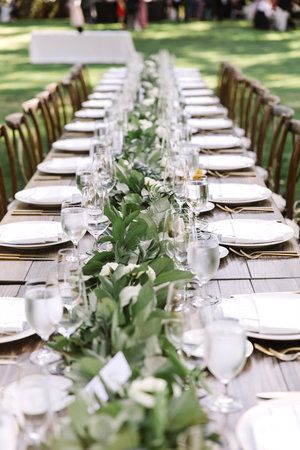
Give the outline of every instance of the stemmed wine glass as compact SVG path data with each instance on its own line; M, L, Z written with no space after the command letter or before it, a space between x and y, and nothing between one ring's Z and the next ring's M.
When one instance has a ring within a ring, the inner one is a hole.
M104 204L104 191L100 188L96 189L94 185L93 185L83 191L83 199L82 203L86 210L87 218L87 229L90 234L94 237L94 242L93 251L101 250L98 246L98 239L104 232L107 228L109 224L107 217L103 214Z
M87 168L78 168L76 172L76 183L79 190L82 193L85 188L89 186L92 181L92 170Z
M54 331L62 316L62 308L61 299L57 290L52 284L49 284L45 281L31 281L26 283L25 290L25 309L26 317L28 322L39 336L46 342ZM34 364L41 365L46 365L59 359L60 359L60 355L49 348L44 346L30 354L30 359Z
M205 328L205 338L204 353L207 366L211 373L220 381L225 385L225 393L209 399L208 406L211 410L227 414L240 410L242 406L240 402L228 395L228 384L242 369L245 363L246 356L246 339L243 327L234 319L223 319L210 322Z
M187 183L187 203L190 208L193 218L195 228L196 226L196 222L198 216L204 208L208 201L208 184L207 177L203 176L198 180L189 180Z
M195 239L189 242L188 247L188 264L196 275L196 281L198 285L198 288L196 293L197 297L193 302L194 307L201 306L206 301L210 300L205 291L205 287L208 282L215 274L219 266L220 261L219 246L218 238L213 234L206 232L202 232L197 235Z
M76 201L65 201L62 203L61 214L61 223L63 231L65 232L72 242L74 246L74 249L72 258L77 260L78 256L77 246L80 240L85 234L87 230L87 221L86 212L85 208L81 206L81 204Z

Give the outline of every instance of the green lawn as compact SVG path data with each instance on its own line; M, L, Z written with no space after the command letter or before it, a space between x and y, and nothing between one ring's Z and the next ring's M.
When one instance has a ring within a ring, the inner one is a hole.
M283 103L293 107L296 111L296 117L300 117L300 30L282 33L276 32L265 32L254 30L248 23L241 21L220 22L195 22L178 24L170 23L161 23L151 24L147 30L133 32L136 49L148 55L165 47L177 56L177 65L195 66L199 67L211 87L215 86L218 67L221 61L230 60L242 69L247 75L258 79L274 93L280 96ZM28 46L31 31L44 28L68 28L68 22L64 20L52 20L50 21L22 21L11 24L0 24L0 122L9 113L19 110L21 102L33 96L47 84L53 81L57 81L67 73L68 65L31 65L28 56ZM97 80L101 71L106 66L92 66L91 72L93 83ZM93 25L88 28L109 28L100 25ZM113 25L109 27L116 28L120 25Z

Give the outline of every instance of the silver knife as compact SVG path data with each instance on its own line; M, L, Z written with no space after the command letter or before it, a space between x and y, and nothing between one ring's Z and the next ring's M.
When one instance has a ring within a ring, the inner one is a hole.
M300 397L300 391L277 391L279 392L273 391L275 392L260 392L256 393L256 397L260 398L261 399L279 399Z

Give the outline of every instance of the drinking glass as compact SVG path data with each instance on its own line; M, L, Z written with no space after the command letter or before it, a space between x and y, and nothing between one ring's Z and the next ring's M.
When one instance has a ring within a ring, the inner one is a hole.
M187 183L187 202L189 206L192 213L195 225L196 227L196 221L198 216L204 208L207 203L208 199L208 184L207 177L203 176L200 180L189 180Z
M173 161L172 170L172 188L174 192L176 200L181 209L187 198L187 188L186 183L188 176L188 169L186 161L184 158L177 158Z
M188 264L196 275L196 280L198 287L196 294L197 298L193 302L193 306L201 306L203 302L207 301L211 298L206 294L205 287L208 282L215 274L219 266L220 261L219 246L218 238L213 234L205 232L200 232L188 245Z
M91 186L84 190L83 197L83 206L85 207L87 216L87 229L90 234L94 237L94 242L93 251L101 250L98 247L98 239L104 232L107 228L109 224L107 217L103 214L104 204L104 191L101 190L101 188L97 189L93 186Z
M174 258L178 266L181 267L186 268L187 264L187 254L188 244L191 239L191 233L192 231L187 212L188 211L175 208L170 208L166 213L165 217L164 226L164 239L166 243L166 248L168 255L172 258Z
M242 369L245 363L246 355L246 339L243 327L234 319L223 319L210 322L205 328L205 338L204 353L207 366L211 373L220 381L225 385L225 393L209 399L208 406L211 410L227 414L240 410L242 406L240 402L232 397L228 393L228 384Z
M63 231L65 232L72 242L74 246L73 258L78 258L77 246L82 237L84 236L87 230L87 223L86 210L82 206L78 206L78 204L73 202L68 202L66 201L62 203L61 214L61 222Z
M16 386L18 402L18 412L17 416L19 424L27 439L30 447L40 448L41 443L45 441L52 424L53 419L51 406L51 389L49 383L49 378L41 367L35 366L27 360L23 360L19 365L19 377L16 382Z
M76 172L76 182L77 186L81 193L82 193L85 188L89 186L92 180L92 171L91 169L83 168L78 168Z
M28 322L39 336L46 342L55 330L56 324L60 321L62 314L62 308L61 299L56 287L44 281L32 281L26 283L25 290L25 309L26 317ZM49 348L44 346L30 354L30 359L34 364L41 365L46 365L59 359L60 355Z

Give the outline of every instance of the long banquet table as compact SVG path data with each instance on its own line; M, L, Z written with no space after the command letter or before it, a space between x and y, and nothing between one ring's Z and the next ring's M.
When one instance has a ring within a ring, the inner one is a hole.
M250 260L231 253L221 261L219 269L215 277L208 285L208 292L225 298L235 294L246 294L255 292L300 291L300 258L264 258L256 260ZM300 361L288 362L280 362L276 358L265 356L254 349L254 353L250 356L242 373L230 383L230 390L241 399L245 410L257 403L256 393L264 391L300 391ZM24 284L27 280L44 277L46 272L50 270L55 261L0 261L0 296L22 296L24 289ZM209 219L247 218L284 221L283 217L272 200L266 200L264 205L273 207L273 212L245 212L237 214L226 213L217 208L203 217ZM0 355L19 354L32 351L40 342L35 336L19 341L0 345ZM75 184L73 176L60 176L55 180L41 181L43 174L37 171L26 187L54 185ZM3 219L2 224L25 220L33 220L31 216L12 216L14 210L30 208L14 200L9 211ZM256 183L263 185L263 181L257 175L248 177L220 178L209 177L213 181L218 183L239 182L251 184ZM56 246L50 249L38 250L38 254L54 259L57 251ZM282 245L283 249L289 250L293 249L299 251L298 243L294 240ZM221 391L221 383L209 377L211 385L216 392ZM37 217L34 220L59 220L49 212L49 216ZM84 137L83 133L65 133L63 137ZM230 422L234 425L241 413L230 416ZM86 236L82 245L90 245L90 238ZM46 157L57 156L58 152L53 150ZM280 344L272 343L272 347L280 348ZM5 370L4 366L0 366L0 375ZM2 247L1 252L5 254L6 250ZM6 251L11 254L11 249Z

